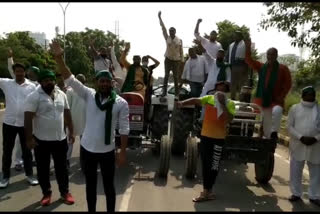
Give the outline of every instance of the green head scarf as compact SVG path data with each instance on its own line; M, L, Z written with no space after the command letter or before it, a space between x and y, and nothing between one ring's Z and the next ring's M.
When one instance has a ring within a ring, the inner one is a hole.
M107 79L112 80L113 80L112 74L107 70L100 70L96 75L96 80L100 79L102 77L107 77Z
M39 82L46 78L53 78L51 79L56 80L56 76L54 72L48 69L44 69L40 71L38 76L38 80Z
M35 66L31 66L29 69L29 70L34 72L37 76L39 76L40 70L39 68Z
M316 94L316 92L313 86L308 86L302 89L302 96L303 96L308 93L312 93Z

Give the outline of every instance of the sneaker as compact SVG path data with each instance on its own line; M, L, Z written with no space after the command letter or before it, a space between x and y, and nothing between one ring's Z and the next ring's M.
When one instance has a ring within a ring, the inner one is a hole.
M51 201L51 194L49 195L43 196L43 197L40 202L41 206L46 206L50 205Z
M27 182L28 181L30 185L34 186L39 184L38 180L32 176L28 176L27 178Z
M293 195L292 194L288 200L291 202L295 202L301 200L301 197Z
M68 193L64 195L62 197L61 195L61 200L66 204L71 205L75 203L73 202L75 202L73 197L72 197L71 193Z
M21 171L23 169L23 165L21 164L16 164L15 167L16 172L17 171Z
M6 188L7 187L9 183L9 179L2 179L0 182L0 188Z
M320 207L320 199L309 199L309 200L311 203L316 205Z

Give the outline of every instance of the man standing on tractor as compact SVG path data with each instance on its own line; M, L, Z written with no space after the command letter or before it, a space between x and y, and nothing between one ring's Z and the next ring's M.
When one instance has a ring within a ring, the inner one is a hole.
M214 30L212 30L210 34L210 38L208 39L201 36L200 35L199 30L199 26L202 21L202 19L198 19L195 29L194 34L197 40L200 41L200 42L202 46L206 51L205 55L206 57L207 63L212 63L212 59L216 59L217 58L217 54L219 49L222 49L222 45L216 40L217 38L217 32Z
M288 130L291 137L289 146L290 154L290 189L292 193L291 197L288 200L292 202L297 201L301 201L302 191L302 175L305 162L308 164L310 181L308 196L310 202L320 207L320 108L316 100L316 91L311 85L302 89L302 101L290 108L288 116Z
M180 107L188 105L193 105L204 106L205 108L204 118L202 126L201 135L200 152L202 163L203 191L199 196L193 199L194 202L201 202L215 199L215 195L212 190L212 188L215 183L218 173L223 147L227 133L227 124L232 121L235 111L235 105L233 101L227 98L226 94L230 89L230 82L222 81L216 83L215 88L216 91L214 95L209 95L199 98L193 98L183 101L177 102L177 106Z
M143 99L145 99L145 95L148 84L149 71L139 63L141 63L141 57L138 55L133 56L133 64L131 64L127 61L126 57L128 54L130 48L130 44L126 42L125 49L122 53L120 59L120 61L128 71L123 85L122 88L121 92L134 92L138 93L142 95Z
M186 62L184 66L183 75L182 73L181 79L187 80L190 86L191 90L191 96L194 97L199 97L202 91L204 80L205 82L205 76L207 72L208 67L204 56L200 55L197 55L195 49L193 48L189 48L188 53L189 51L189 58Z
M245 56L246 50L245 43L243 39L243 36L241 31L236 31L235 34L235 42L231 43L229 47L227 56L228 62L231 66L231 74L232 78L231 85L231 98L232 100L236 100L236 95L240 93L242 86L246 86L245 85L248 81L248 66L245 62Z
M87 87L77 80L66 65L63 59L63 50L57 41L53 41L51 48L59 69L65 81L66 85L70 86L77 94L85 100L86 104L86 123L83 135L81 139L81 155L83 163L86 185L86 194L88 209L89 212L96 212L97 190L97 168L99 163L103 181L104 190L107 202L107 212L115 212L116 196L114 181L115 171L115 160L120 167L126 163L126 152L129 130L129 111L128 104L125 100L115 93L113 89L113 78L110 72L106 70L99 71L96 75L96 84L97 90ZM119 131L121 142L121 148L120 153L116 154L115 137L115 132L117 121L119 121Z
M168 36L167 30L162 20L161 15L161 10L160 12L159 10L158 15L164 38L166 42L165 62L165 75L163 85L163 89L162 96L166 96L169 77L170 71L172 71L174 80L175 94L176 97L180 96L179 95L179 79L178 77L181 64L184 60L183 51L183 47L182 40L176 36L176 30L174 27L170 27L169 30L169 34Z
M249 67L258 72L259 77L258 82L254 103L255 103L262 107L263 111L264 118L263 123L263 130L265 138L270 138L274 140L278 140L278 132L280 128L280 123L284 105L285 98L290 90L291 86L291 75L289 70L287 66L279 63L277 60L278 52L276 48L269 48L267 52L267 63L262 63L252 59L251 54L251 40L249 39L245 41L246 47L246 53L245 60Z

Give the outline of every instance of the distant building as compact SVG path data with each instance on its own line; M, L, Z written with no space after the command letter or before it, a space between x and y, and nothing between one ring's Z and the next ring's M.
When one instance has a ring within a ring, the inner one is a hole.
M40 45L41 46L46 49L48 48L49 40L46 39L46 34L42 32L43 33L37 32L30 32L29 35L31 37L34 39L35 39L36 43Z
M293 72L297 70L297 67L301 59L300 57L294 54L285 54L278 56L278 59L279 63L287 65L291 72ZM257 57L259 57L259 61L264 62L268 61L267 60L267 58L266 53L262 53Z

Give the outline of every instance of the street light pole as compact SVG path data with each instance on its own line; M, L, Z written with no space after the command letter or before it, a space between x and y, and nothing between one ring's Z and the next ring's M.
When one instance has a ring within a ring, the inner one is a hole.
M70 3L69 1L65 8L63 8L63 7L60 2L59 4L63 12L64 18L64 62L66 59L66 57L65 52L66 54L65 49L65 44L66 40L65 37L66 29L65 31L66 27L65 29L66 17L66 12L67 8Z

